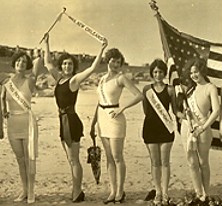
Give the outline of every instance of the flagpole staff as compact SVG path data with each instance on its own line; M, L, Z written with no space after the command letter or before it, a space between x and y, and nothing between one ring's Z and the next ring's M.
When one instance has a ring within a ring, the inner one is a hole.
M54 27L58 21L60 21L61 18L64 13L65 13L66 9L64 6L62 12L58 15L56 19L45 34L44 35L40 41L39 43L40 45L46 36L46 34L48 34Z

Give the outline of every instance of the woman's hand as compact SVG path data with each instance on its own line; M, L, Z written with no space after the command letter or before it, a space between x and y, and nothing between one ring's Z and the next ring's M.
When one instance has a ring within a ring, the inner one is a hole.
M108 45L108 40L105 38L103 41L102 46L102 50L104 50Z
M43 39L44 39L44 43L47 44L49 43L49 33L45 33Z
M120 108L113 110L108 113L111 115L111 118L115 118L119 116L124 110L123 108Z
M186 119L186 117L185 113L181 112L177 112L176 116L180 119L183 120L181 119Z
M8 117L9 119L9 115L10 113L6 111L3 111L3 117L7 119Z
M204 132L204 129L202 125L200 126L198 126L194 128L193 134L196 138L197 137L203 132Z

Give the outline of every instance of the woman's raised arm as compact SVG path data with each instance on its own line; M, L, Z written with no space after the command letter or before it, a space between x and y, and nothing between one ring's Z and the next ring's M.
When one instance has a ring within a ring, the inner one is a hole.
M73 91L77 90L79 87L81 83L82 82L86 79L96 70L99 65L102 58L102 55L104 51L108 44L108 42L109 41L105 40L102 45L96 58L92 64L91 67L90 67L79 73L78 72L75 76L74 75L70 81L70 89Z
M50 51L49 42L49 34L47 34L49 33L45 34L44 43L45 41L44 57L44 63L49 72L55 80L58 80L60 77L60 75L58 71L53 63L53 62Z

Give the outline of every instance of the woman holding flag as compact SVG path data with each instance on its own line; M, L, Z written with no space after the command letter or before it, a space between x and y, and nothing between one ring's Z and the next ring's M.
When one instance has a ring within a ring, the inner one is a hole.
M150 155L151 161L151 171L153 180L155 185L156 195L154 201L155 205L168 204L169 199L168 194L168 188L170 176L170 154L174 139L174 122L172 118L169 113L169 106L171 105L174 113L176 114L175 92L173 86L167 85L163 81L166 76L167 72L167 65L160 59L155 59L150 66L150 75L153 79L154 83L150 85L146 85L143 90L143 93L146 98L143 101L143 108L145 116L143 127L143 136L144 142ZM161 184L161 179L162 181L162 187Z
M57 105L59 109L60 128L60 132L61 142L67 156L67 158L71 167L73 186L72 194L72 198L73 202L79 202L84 201L85 194L82 190L82 177L83 173L79 158L80 140L83 135L83 125L76 112L75 108L76 100L77 102L78 91L81 83L93 73L99 65L104 50L108 44L106 39L104 40L101 48L97 56L92 65L88 68L81 72L77 73L78 67L78 61L71 55L66 53L61 55L58 60L58 65L55 66L51 57L49 47L49 36L48 32L45 36L44 41L46 46L45 50L44 61L46 66L50 73L57 83L55 89L55 96Z
M27 199L27 203L31 203L35 202L35 198L34 189L36 169L37 145L37 126L34 115L31 110L31 102L32 94L34 90L38 72L39 68L43 66L41 58L37 58L34 62L34 67L30 57L26 53L19 51L13 55L12 60L12 66L15 70L15 74L3 85L1 99L2 97L3 109L3 115L7 120L7 128L8 138L13 151L15 154L19 167L20 176L22 181L22 185L23 189L20 195L13 201L19 202Z
M184 112L186 115L181 116L187 118L182 118L181 132L181 136L185 147L186 153L187 158L191 173L191 176L196 195L197 200L203 202L208 200L206 198L209 194L210 176L209 153L210 148L212 139L212 135L211 126L219 115L220 109L219 100L216 86L211 83L207 77L207 73L206 62L202 59L197 58L193 58L186 63L184 67L185 75L182 79L185 82L191 82L191 87L187 89L186 96L188 97L184 100L188 106ZM190 122L186 121L190 119Z

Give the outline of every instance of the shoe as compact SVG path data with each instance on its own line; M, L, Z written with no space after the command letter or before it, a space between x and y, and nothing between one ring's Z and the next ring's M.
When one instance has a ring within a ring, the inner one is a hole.
M125 200L126 194L127 193L123 192L122 196L119 200L115 200L115 203L123 203Z
M162 199L162 205L169 205L169 200L170 200L168 195L167 194L163 194Z
M108 199L103 201L104 204L108 204L113 202L115 205L115 199L109 199L111 200Z
M200 201L199 205L202 206L208 206L210 202L210 198L208 196L204 196L204 195L198 199L200 199Z
M76 203L84 201L85 197L85 194L82 190L78 197L74 200L71 201L74 203Z
M35 196L32 198L28 198L27 201L28 204L31 204L35 202Z
M27 200L27 195L26 195L23 193L19 195L14 201L15 202L21 202L25 200L26 198Z
M144 200L145 201L149 201L155 198L156 194L156 190L152 189L154 190L149 191L147 195Z
M156 205L161 205L162 203L162 194L156 194L155 199L154 197L153 203Z

